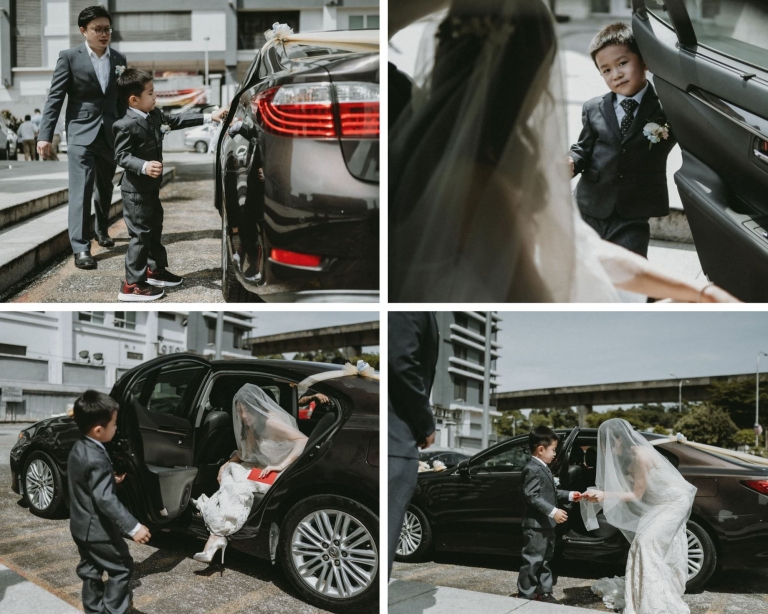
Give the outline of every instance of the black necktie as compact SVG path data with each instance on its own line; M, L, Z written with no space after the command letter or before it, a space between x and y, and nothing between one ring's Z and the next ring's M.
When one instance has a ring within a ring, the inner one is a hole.
M627 134L634 119L634 112L639 104L637 101L631 98L626 98L620 103L625 112L620 125L620 129L623 136Z
M156 131L155 126L150 114L147 114L146 120L152 132L156 139ZM623 122L622 125L623 127Z

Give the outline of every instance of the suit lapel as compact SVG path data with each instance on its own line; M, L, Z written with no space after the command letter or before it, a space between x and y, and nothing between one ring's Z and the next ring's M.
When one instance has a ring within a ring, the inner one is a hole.
M622 140L625 141L633 136L644 127L647 122L646 118L653 113L658 104L658 100L653 87L649 82L648 88L642 99L634 119L626 135Z
M91 79L97 88L99 92L103 94L100 83L87 48L86 43L82 43L79 48L79 54L82 58L81 63L83 65L83 69L86 74L90 75Z
M610 92L603 97L603 101L601 105L601 111L607 123L610 127L619 141L622 140L621 132L614 107L614 94Z
M154 132L153 132L145 118L134 112L130 110L130 114L135 121L145 130L157 141L157 138Z
M106 90L105 95L111 93L112 88L116 88L116 84L117 74L116 75L117 58L113 49L109 48L110 70L108 77L108 82Z

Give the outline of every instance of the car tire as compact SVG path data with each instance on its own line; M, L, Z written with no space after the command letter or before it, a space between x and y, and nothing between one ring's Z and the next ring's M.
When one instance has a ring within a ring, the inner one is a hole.
M23 466L24 492L24 499L30 510L34 515L49 519L59 517L64 506L64 492L60 473L55 463L45 452L35 451L28 456Z
M412 563L421 561L428 555L432 548L433 542L432 531L428 521L422 511L411 504L407 510L401 532L401 536L395 556L395 560L402 562ZM408 551L402 554L402 548L405 546ZM406 544L403 544L403 538L408 537Z
M204 154L208 152L208 148L209 148L208 144L203 141L199 141L195 143L194 148L195 152L202 154Z
M705 529L695 521L688 520L686 535L687 535L689 552L688 557L688 564L689 576L686 588L687 593L700 591L713 574L717 566L717 551L713 539ZM693 569L698 567L698 572L691 576Z
M7 146L5 149L0 149L0 160L10 160L10 150Z
M249 291L242 286L236 275L233 262L228 247L225 217L222 213L221 245L222 243L222 294L225 301L235 303L259 303L264 302L258 295Z
M378 611L379 594L378 579L380 567L379 550L376 540L379 534L379 519L370 509L354 500L336 495L316 495L300 501L287 514L281 525L278 556L282 569L295 589L306 601L319 608L342 614ZM355 559L344 549L345 539L336 531L343 531L346 536L358 535L353 542ZM338 536L343 539L334 540Z

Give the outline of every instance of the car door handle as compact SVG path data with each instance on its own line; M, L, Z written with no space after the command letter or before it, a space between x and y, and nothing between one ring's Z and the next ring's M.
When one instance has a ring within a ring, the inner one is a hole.
M768 164L768 156L757 149L754 149L753 152L756 157L764 164Z
M752 113L725 101L703 90L694 87L689 89L688 94L698 101L726 118L743 129L759 137L764 140L768 140L768 121Z
M187 431L175 430L169 427L160 427L156 432L161 433L175 435L182 437L186 437L188 435Z

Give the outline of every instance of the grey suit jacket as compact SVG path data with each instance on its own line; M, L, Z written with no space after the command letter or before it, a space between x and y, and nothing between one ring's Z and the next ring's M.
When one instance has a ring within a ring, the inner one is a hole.
M551 529L557 525L554 519L549 517L553 507L569 501L570 491L558 490L555 484L554 478L550 470L537 460L531 458L522 471L522 480L525 509L522 528Z
M147 120L130 110L120 119L114 123L113 128L115 144L115 156L117 164L125 169L120 184L122 191L138 193L151 192L161 188L162 177L153 178L140 172L145 161L163 161L161 125L166 124L173 130L199 125L204 122L204 114L190 113L168 115L155 108L150 113L155 130L151 129Z
M652 145L643 133L644 126L651 121L663 126L668 121L650 82L628 133L622 137L614 106L615 95L611 92L604 96L591 99L584 104L582 114L583 127L578 142L571 147L570 154L574 161L575 174L583 174L574 192L581 213L599 219L606 219L615 212L623 219L658 217L669 215L669 203L666 173L667 158L676 141L671 131L668 139Z
M84 43L76 47L60 52L51 83L49 95L45 105L38 140L52 141L55 127L58 120L65 97L68 97L65 119L67 139L68 144L86 146L94 141L103 122L108 145L113 146L112 123L125 112L125 105L118 100L116 81L117 77L116 70L118 66L127 66L127 61L124 55L110 47L110 69L108 85L105 94L101 88L86 47Z
M70 500L70 529L73 537L82 542L110 541L121 538L121 533L126 534L134 529L138 522L118 499L115 488L116 484L113 469L107 452L95 443L85 437L81 437L75 444L68 457L67 471Z

